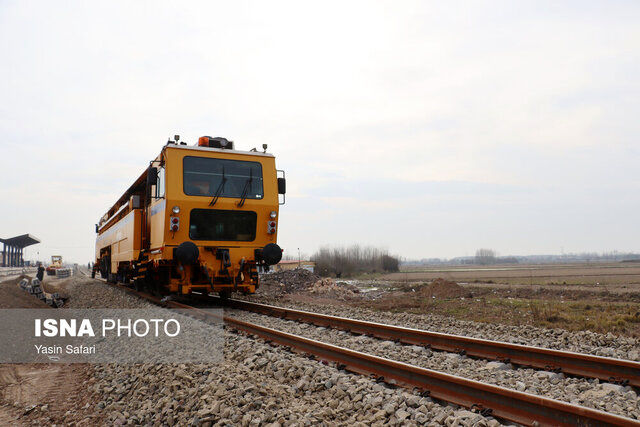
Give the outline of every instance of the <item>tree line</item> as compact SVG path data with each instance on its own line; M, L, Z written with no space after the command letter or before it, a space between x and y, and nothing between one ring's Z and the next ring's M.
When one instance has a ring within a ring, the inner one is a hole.
M315 272L321 276L350 277L354 275L362 273L385 272L394 272L399 271L399 265L400 261L399 257L391 255L387 250L373 247L362 247L359 245L353 245L348 247L322 247L312 255L311 260L315 262Z

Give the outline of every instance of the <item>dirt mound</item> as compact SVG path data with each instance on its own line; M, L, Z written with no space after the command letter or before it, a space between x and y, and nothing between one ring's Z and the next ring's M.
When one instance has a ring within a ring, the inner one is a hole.
M309 288L321 278L317 275L305 269L295 269L279 272L275 272L262 275L260 279L260 285L259 292L265 294L274 294L292 293L305 290Z
M470 296L470 292L455 282L446 280L441 278L437 278L427 285L420 288L419 291L424 296L440 298L457 298Z
M65 299L69 298L69 289L77 280L78 276L72 276L68 278L46 278L42 285L43 289L48 293L58 293L61 297Z
M27 275L22 274L17 277L12 278L4 281L0 280L0 285L13 286L17 286L22 279L32 280L31 279L31 277Z
M25 278L30 279L27 275L22 275L17 278L5 281L0 283L0 308L50 308L47 304L34 296L21 289L18 285L21 279Z
M333 279L327 278L317 280L308 290L309 293L340 300L347 300L356 297L360 290L356 286L343 282L336 283Z
M343 282L336 283L332 278L323 278L305 269L295 269L286 271L267 274L261 276L261 281L258 293L263 296L278 297L287 294L310 294L332 299L345 300L353 298L360 292L356 286Z

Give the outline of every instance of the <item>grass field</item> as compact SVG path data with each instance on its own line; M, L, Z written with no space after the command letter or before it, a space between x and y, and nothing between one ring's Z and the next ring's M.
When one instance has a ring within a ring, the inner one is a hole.
M532 325L551 328L561 328L574 331L587 330L603 333L609 332L637 337L640 337L640 304L631 302L613 301L600 301L596 299L586 299L581 301L569 300L555 300L544 298L516 298L496 296L483 296L468 298L432 298L422 295L409 298L405 295L396 294L365 304L371 308L384 311L440 314L464 320L515 325Z
M371 308L388 311L441 314L467 320L518 325L531 325L572 330L590 330L603 333L614 333L640 337L640 265L636 263L612 263L608 264L512 265L482 267L470 266L439 268L413 268L377 277L390 282L389 292L379 299L367 303ZM444 280L434 292L428 285L440 278Z
M614 284L640 284L640 263L602 263L596 264L580 263L582 264L510 265L481 266L427 267L420 268L412 267L403 267L400 272L381 275L379 279L398 281L422 281L442 278L458 282L520 284L576 284L583 285Z

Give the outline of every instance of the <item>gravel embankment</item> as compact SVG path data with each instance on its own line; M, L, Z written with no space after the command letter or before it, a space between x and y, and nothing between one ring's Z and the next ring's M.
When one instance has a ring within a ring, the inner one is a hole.
M496 420L479 415L453 405L442 404L401 388L390 388L369 378L338 370L333 367L288 351L281 347L267 344L261 340L226 331L224 337L223 349L211 347L210 351L223 351L225 357L218 364L108 364L92 365L95 383L86 389L92 395L95 409L109 424L118 425L129 423L159 425L266 425L277 426L326 424L335 425L468 425L493 426L501 424ZM77 277L65 286L69 296L67 308L142 308L157 307L98 281Z
M151 303L129 294L119 289L99 281L81 276L74 276L65 284L64 289L58 291L62 294L68 296L68 300L65 304L63 308L79 309L82 308L121 308L132 309L137 308L144 309L155 307Z
M390 389L365 377L344 372L256 340L229 333L225 342L225 361L219 365L129 365L97 367L98 381L94 389L104 399L98 403L98 408L108 412L108 420L116 424L129 420L136 423L153 424L159 421L168 425L269 425L273 426L333 424L344 425L443 425L500 425L497 421L465 410L438 404L431 400L401 389Z
M437 315L381 312L341 305L329 306L325 304L293 303L284 300L255 296L243 297L248 300L284 307L312 311L332 315L377 322L432 331L507 342L531 346L563 350L630 360L640 361L640 339L616 335L611 333L601 334L589 331L570 332L563 329L549 329L530 326L516 326L458 320L451 317Z
M640 420L640 401L637 394L632 388L606 383L601 383L596 379L568 378L561 374L531 369L515 369L509 364L472 359L453 353L435 352L421 346L411 346L364 336L357 336L344 331L326 328L238 310L227 310L232 316L248 322L254 323L321 341L431 369L476 380L597 409Z

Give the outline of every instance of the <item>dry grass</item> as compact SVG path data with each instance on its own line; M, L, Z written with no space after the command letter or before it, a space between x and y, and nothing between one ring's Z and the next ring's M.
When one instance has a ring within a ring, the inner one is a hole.
M433 268L418 268L406 269L399 272L379 276L380 279L403 281L416 281L433 280L437 278L443 278L457 282L482 283L532 284L567 284L590 285L640 283L640 268L637 264L617 263L610 263L606 264L537 265L500 265L484 267L476 266L464 266Z
M567 329L572 331L587 330L602 333L611 333L640 337L640 304L618 301L603 302L596 300L568 301L561 299L557 300L483 296L479 297L435 298L427 294L415 292L409 293L400 292L391 294L381 299L365 303L369 307L378 310L396 312L409 312L419 314L439 314L466 320L514 325L532 325L542 327Z
M515 325L530 325L571 330L589 330L601 333L614 333L640 337L640 266L636 263L611 263L583 264L558 265L524 265L464 266L414 269L383 275L377 278L395 281L394 291L382 295L380 299L364 303L374 309L397 312L430 313L452 316L459 319ZM464 292L440 293L429 292L429 287L422 281L434 281L438 279L445 283L464 283Z
M564 302L534 301L531 304L531 316L533 324L550 327L560 327L571 330L590 330L603 333L609 332L640 337L640 305L620 302L610 302L604 303L596 301Z

